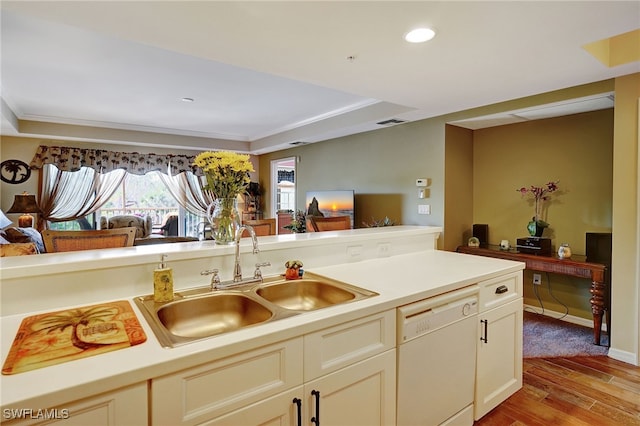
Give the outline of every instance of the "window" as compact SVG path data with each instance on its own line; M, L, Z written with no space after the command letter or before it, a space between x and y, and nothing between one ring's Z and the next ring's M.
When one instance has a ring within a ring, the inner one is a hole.
M148 172L143 175L136 175L128 173L118 188L109 199L97 212L78 220L51 223L50 229L62 230L97 229L101 217L111 217L121 215L147 215L152 218L154 233L162 234L160 229L168 215L178 215L178 235L198 237L198 226L204 219L187 211L180 206L160 178L160 172Z
M160 227L166 215L178 213L179 206L157 174L161 172L150 172L143 175L139 175L127 174L121 185L107 202L101 207L100 212L101 216L111 217L117 215L146 215L151 216L154 226Z

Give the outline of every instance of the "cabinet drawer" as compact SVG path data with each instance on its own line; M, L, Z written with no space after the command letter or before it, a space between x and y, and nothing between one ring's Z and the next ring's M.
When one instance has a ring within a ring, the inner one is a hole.
M522 295L522 271L480 282L479 313L504 304L523 296Z
M308 381L337 370L341 368L378 354L395 347L395 310L390 310L382 313L363 318L313 333L304 336L304 380Z
M199 424L206 420L216 417L302 384L302 338L297 338L267 346L196 367L152 380L151 389L152 394L151 402L152 424L159 425Z

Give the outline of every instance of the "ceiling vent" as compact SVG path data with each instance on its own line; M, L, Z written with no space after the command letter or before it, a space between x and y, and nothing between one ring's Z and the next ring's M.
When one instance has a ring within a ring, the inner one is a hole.
M393 118L391 119L390 119L378 122L376 124L383 126L390 126L403 123L406 121L402 120L401 120Z

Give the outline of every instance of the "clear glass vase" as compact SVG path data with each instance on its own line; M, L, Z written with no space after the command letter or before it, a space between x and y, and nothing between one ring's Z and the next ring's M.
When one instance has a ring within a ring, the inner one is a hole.
M240 226L240 215L237 206L237 197L231 198L217 198L208 208L207 217L211 225L213 238L216 244L227 245L234 244L236 232Z

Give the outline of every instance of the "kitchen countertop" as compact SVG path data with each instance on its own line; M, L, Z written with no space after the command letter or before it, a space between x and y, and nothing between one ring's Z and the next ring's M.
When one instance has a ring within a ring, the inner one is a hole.
M129 300L147 336L147 342L133 347L13 375L1 375L0 395L2 408L43 408L126 386L275 342L295 337L348 321L470 285L479 281L522 270L523 263L435 250L427 250L412 253L317 268L308 271L380 293L378 296L352 303L331 307L252 327L170 349L162 348L145 319L131 298ZM0 321L2 358L3 364L22 319L27 315L4 316Z

